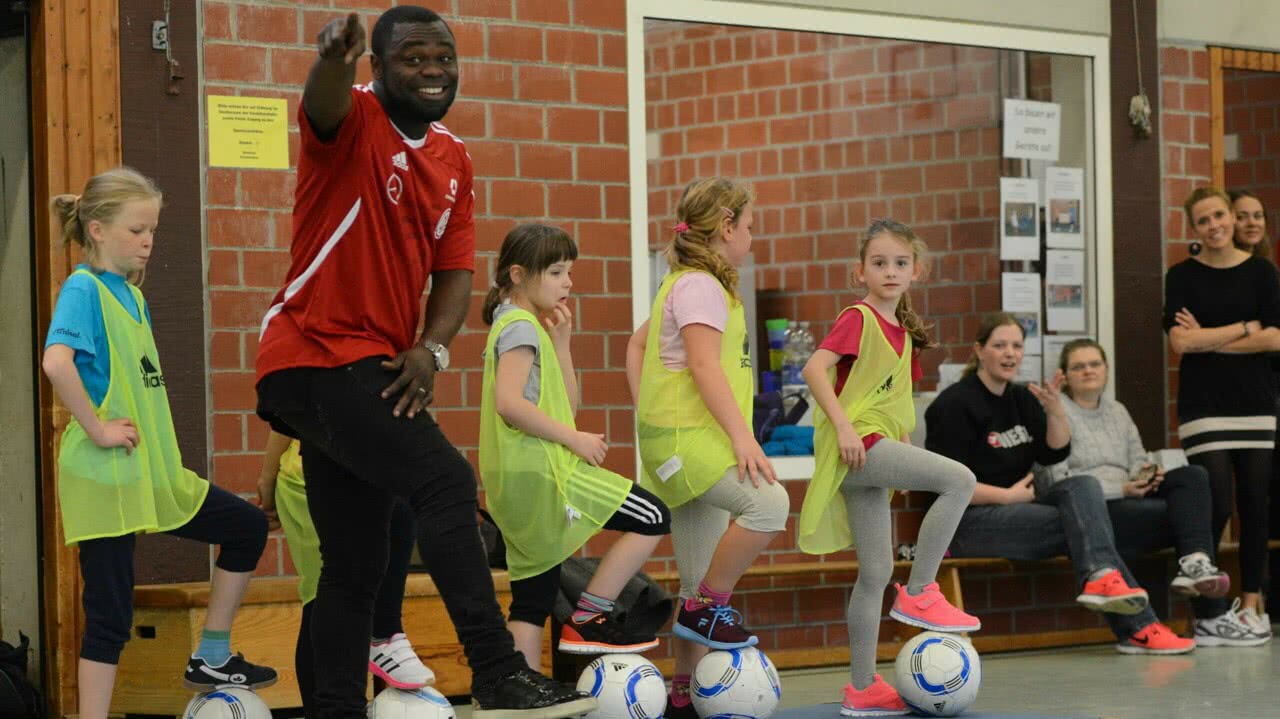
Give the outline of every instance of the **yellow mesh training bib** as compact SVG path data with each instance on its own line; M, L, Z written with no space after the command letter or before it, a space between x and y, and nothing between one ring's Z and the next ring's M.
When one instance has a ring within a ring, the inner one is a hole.
M506 542L508 570L511 579L517 580L539 575L571 556L609 520L622 504L634 483L601 467L593 466L559 443L531 436L507 424L497 412L495 401L496 354L495 343L504 328L516 321L528 321L537 329L539 338L540 382L539 409L553 419L576 428L561 369L551 338L533 314L516 306L502 315L492 326L485 347L482 393L479 462L488 507Z
M643 474L641 486L657 495L672 509L695 499L721 479L727 469L738 464L729 437L707 408L688 368L673 371L662 364L659 354L659 339L665 301L676 281L690 270L671 272L664 279L653 304L642 370L636 419ZM737 405L747 424L751 427L754 386L743 305L731 298L725 291L730 317L722 335L720 361Z
M876 433L895 441L915 428L915 413L912 395L911 359L913 348L911 336L907 335L902 355L898 355L885 336L874 311L866 305L858 304L843 310L862 312L863 326L857 358L837 399L861 437ZM819 407L815 414L815 473L807 488L799 520L798 542L801 549L810 554L826 554L842 550L854 544L845 503L838 494L849 467L840 458L835 427ZM828 371L828 380L834 383L835 367Z
M310 515L298 441L293 439L281 457L275 488L276 511L282 527L286 535L288 551L299 578L299 596L303 604L310 603L316 595L321 566L320 543Z
M130 455L123 447L99 448L73 417L61 438L58 457L58 495L66 544L104 537L120 536L138 532L163 532L185 525L199 511L210 484L183 466L154 339L146 318L144 297L136 287L130 285L142 320L135 320L101 281L87 270L76 270L96 281L109 351L109 387L95 414L103 421L128 417L138 430L140 442Z

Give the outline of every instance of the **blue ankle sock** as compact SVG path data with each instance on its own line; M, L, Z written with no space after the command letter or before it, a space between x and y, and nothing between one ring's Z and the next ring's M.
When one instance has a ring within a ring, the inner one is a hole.
M221 666L230 658L230 631L215 631L204 629L201 635L201 640L193 656L201 659L207 664L214 667Z

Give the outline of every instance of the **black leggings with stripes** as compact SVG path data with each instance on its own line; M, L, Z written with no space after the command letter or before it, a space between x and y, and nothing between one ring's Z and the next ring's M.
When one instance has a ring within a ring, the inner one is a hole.
M1209 474L1212 499L1212 522L1213 538L1221 542L1222 532L1232 515L1234 484L1235 503L1240 519L1240 542L1241 592L1252 593L1261 591L1264 571L1267 563L1267 549L1269 516L1268 499L1272 477L1272 449L1223 449L1194 454L1188 460L1205 468Z
M638 486L632 486L622 505L604 525L603 529L652 536L670 535L671 527L671 513L667 506L656 496ZM512 600L509 613L510 620L542 626L550 614L559 590L561 566L558 564L542 574L511 582Z

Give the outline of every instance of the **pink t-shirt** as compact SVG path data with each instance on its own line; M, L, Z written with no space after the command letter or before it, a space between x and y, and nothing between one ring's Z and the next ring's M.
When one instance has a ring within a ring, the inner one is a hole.
M729 311L724 291L718 280L712 275L702 272L689 272L676 281L667 296L663 306L660 330L658 355L664 366L672 370L682 370L687 368L688 358L680 330L689 324L703 324L724 333L729 317Z

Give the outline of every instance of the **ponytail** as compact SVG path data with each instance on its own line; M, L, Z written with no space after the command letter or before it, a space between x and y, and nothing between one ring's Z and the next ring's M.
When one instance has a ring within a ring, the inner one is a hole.
M926 276L928 269L928 249L924 242L905 224L891 219L874 220L863 237L858 251L859 259L865 266L867 249L873 239L886 233L912 250L913 264L919 267L921 277ZM927 324L914 309L909 294L903 294L899 299L895 312L895 316L898 322L911 337L914 349L925 350L936 347L937 343L931 340L926 332L933 326Z
M996 329L1003 326L1016 326L1025 340L1025 329L1015 316L1006 312L997 312L984 315L975 338L975 343L984 347ZM976 373L979 363L975 352L967 361L962 373L963 378Z
M96 248L88 230L90 222L111 223L126 203L142 200L163 201L162 193L151 179L127 167L118 167L99 174L89 179L81 195L65 194L55 196L51 201L51 209L60 223L63 245L77 244L92 265L96 260ZM132 274L128 279L135 284L141 284L142 272Z
M492 325L497 307L509 298L515 286L511 277L511 268L518 266L524 270L526 281L539 275L556 262L577 260L578 249L571 237L560 228L536 224L522 224L515 227L507 234L499 251L495 275L482 307L482 318L486 325Z
M671 270L688 269L706 272L716 278L734 302L740 302L738 291L739 272L716 247L716 241L721 238L724 222L736 227L751 199L750 193L741 185L723 177L713 177L691 181L685 188L677 208L678 223L674 229L674 238L664 253Z

